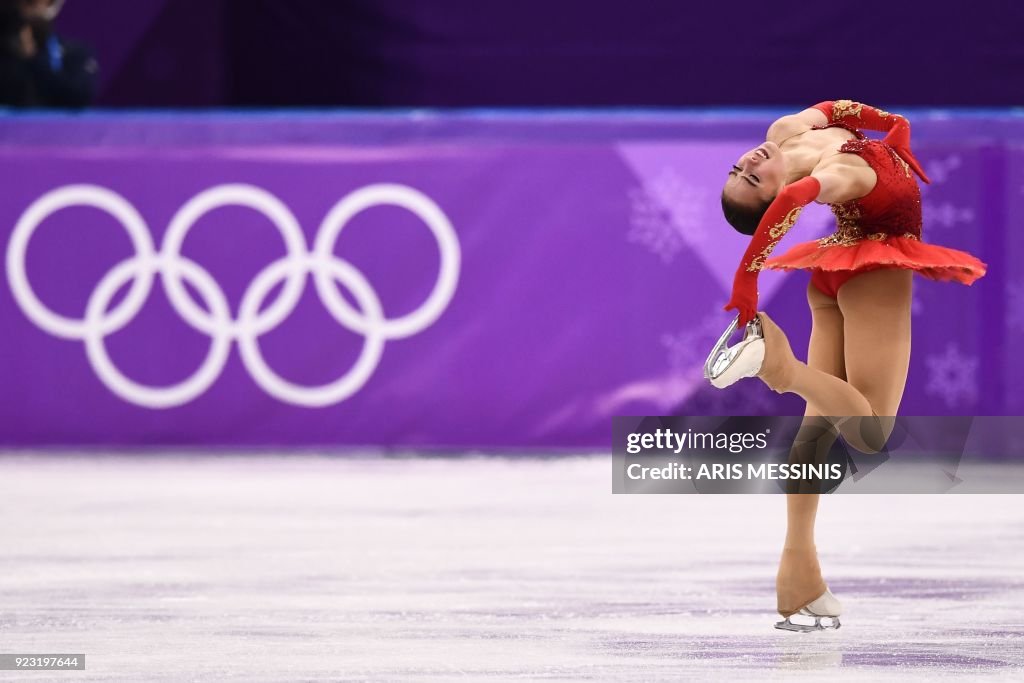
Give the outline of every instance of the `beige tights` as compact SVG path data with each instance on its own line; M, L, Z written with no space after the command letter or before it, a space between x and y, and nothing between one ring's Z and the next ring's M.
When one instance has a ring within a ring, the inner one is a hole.
M834 300L809 285L807 297L812 314L812 329L806 364L794 358L783 333L762 313L766 340L766 356L761 378L778 393L795 392L807 401L805 417L791 451L790 462L823 461L839 434L855 449L868 453L880 451L890 435L905 386L911 345L911 271L895 269L869 271L845 282ZM814 530L819 495L815 493L791 493L787 495L787 533L777 579L778 609L785 617L825 592L815 547Z

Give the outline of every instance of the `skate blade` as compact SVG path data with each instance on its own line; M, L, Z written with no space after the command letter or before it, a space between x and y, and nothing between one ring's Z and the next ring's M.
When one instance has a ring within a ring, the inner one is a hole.
M760 319L756 317L745 326L742 341L735 346L729 347L729 340L738 328L738 316L729 325L707 357L704 367L704 376L716 388L723 389L744 378L755 376L763 362L764 350L763 332Z
M841 624L838 617L824 617L814 616L814 624L807 624L794 622L788 617L774 625L776 629L803 633L830 630L836 630L840 628ZM823 619L828 620L826 624L822 622Z

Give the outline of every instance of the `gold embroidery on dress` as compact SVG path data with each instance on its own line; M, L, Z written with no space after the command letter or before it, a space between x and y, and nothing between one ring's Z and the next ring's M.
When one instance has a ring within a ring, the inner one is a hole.
M851 115L859 118L864 105L861 103L846 99L842 100L835 100L833 104L833 109L832 122L839 121L846 116Z
M781 221L769 229L769 234L772 240L762 251L762 252L753 258L746 269L749 272L757 272L763 270L765 262L778 242L789 230L793 226L804 207L800 206L793 208L785 215Z
M868 234L864 234L860 226L856 224L856 218L860 216L858 210L854 207L843 205L834 205L833 210L839 223L839 227L835 233L818 240L819 247L836 246L853 246L866 240L877 241L885 241L898 237L911 240L920 241L919 236L911 232L906 232L901 235L883 232L876 232Z
M837 220L837 229L834 234L819 239L818 243L821 247L837 245L848 246L863 240L863 232L857 222L861 215L859 206L853 202L834 204L830 207Z
M908 163L893 150L893 156L901 165L907 178L911 177L910 168Z

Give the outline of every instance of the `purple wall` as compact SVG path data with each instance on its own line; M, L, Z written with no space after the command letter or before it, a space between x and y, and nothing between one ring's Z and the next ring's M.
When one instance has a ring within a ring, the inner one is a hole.
M754 380L730 391L712 390L700 376L704 356L730 318L721 309L746 241L723 223L716 197L728 165L763 132L772 115L711 111L700 114L622 114L164 115L7 117L0 119L0 168L7 179L0 214L4 258L0 313L5 339L0 360L0 444L382 445L531 447L607 445L611 416L626 414L800 414L796 397L776 395ZM1012 265L1024 251L1024 240L1012 219L1024 211L1024 118L1010 115L964 116L915 114L915 151L935 183L923 189L926 240L971 251L990 264L989 274L972 287L916 280L914 352L902 414L1023 414L1024 364L1008 341L1024 332L1024 278ZM764 274L761 302L787 331L795 349L805 349L810 321L805 301L806 274ZM831 230L832 217L823 207L811 206L787 239L806 239Z
M632 4L537 0L503 3L456 0L416 3L400 0L69 0L57 26L65 35L93 44L102 66L102 106L430 106L781 105L848 97L885 106L1003 106L1024 104L1018 82L1024 67L1019 30L1024 24L1024 2L981 0L970 4L922 2L803 3L797 13L780 3L699 3L658 0Z

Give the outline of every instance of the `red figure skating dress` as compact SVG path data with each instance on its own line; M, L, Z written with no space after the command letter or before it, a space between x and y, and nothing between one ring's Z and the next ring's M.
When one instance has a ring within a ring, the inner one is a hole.
M899 268L913 270L929 278L970 284L985 274L987 265L967 252L922 242L921 236L922 220L920 191L914 172L927 179L909 148L909 123L901 117L847 100L838 100L817 105L829 118L829 123L813 128L844 127L858 137L843 144L838 152L856 154L866 161L877 175L877 183L867 196L830 206L838 222L835 234L817 240L797 244L781 255L768 258L775 245L795 222L801 209L816 197L819 189L816 179L810 176L785 187L766 213L737 272L732 299L726 308L738 308L741 319L750 319L756 310L756 275L763 268L784 270L803 269L811 271L811 283L819 290L834 299L840 286L858 273L883 268ZM861 131L858 123L872 130L889 130L885 140L869 140Z

